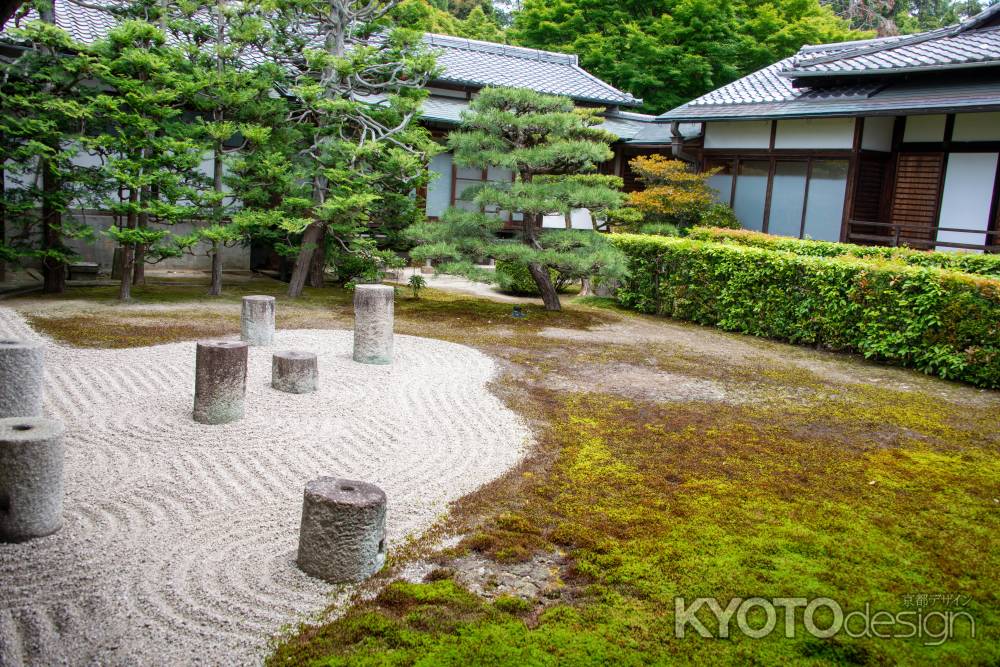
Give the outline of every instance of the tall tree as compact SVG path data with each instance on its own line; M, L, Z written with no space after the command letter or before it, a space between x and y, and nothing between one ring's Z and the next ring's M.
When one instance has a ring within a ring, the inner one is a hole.
M542 0L525 0L509 33L513 42L524 46L579 54L583 68L619 87L645 99L645 110L658 114L795 52L803 44L845 40L863 36L850 31L846 23L816 0Z
M287 231L302 233L301 245L289 286L289 295L298 297L311 273L313 284L322 279L327 245L335 245L348 252L364 253L371 245L364 235L371 208L380 197L377 187L383 172L390 170L403 181L420 179L431 143L427 132L413 123L426 92L423 88L434 70L434 55L422 48L421 35L410 30L388 29L384 20L398 0L277 0L277 27L283 48L278 58L298 73L291 90L296 106L288 120L302 128L306 142L297 159L300 177L311 186L311 207L308 224L300 228L302 217L288 222Z
M196 188L203 147L192 135L191 123L182 116L192 85L189 65L180 49L167 45L165 33L149 22L130 19L122 22L93 47L97 59L96 72L101 84L94 94L95 113L104 120L103 131L85 138L86 146L103 157L104 193L123 193L105 198L104 206L119 221L106 232L119 243L121 254L121 278L119 297L122 301L130 301L137 248L143 249L143 261L156 261L180 253L170 238L169 225L195 217Z
M224 248L244 240L244 230L226 223L240 202L227 178L227 172L240 154L259 150L269 141L272 127L282 122L287 109L283 98L273 94L279 74L274 66L260 63L260 53L269 40L265 18L254 12L254 6L216 0L210 8L195 4L173 6L165 18L167 29L182 47L190 65L192 84L186 103L198 116L192 127L194 138L204 145L211 158L209 181L199 190L200 216L208 223L186 241L192 248L206 243L211 261L211 283L209 295L218 296L222 291Z
M25 48L18 54L0 58L0 179L15 184L2 190L2 201L4 234L0 234L0 260L18 263L29 260L41 263L45 292L58 293L65 290L66 267L76 254L66 245L67 239L89 237L90 228L64 215L83 193L89 171L75 160L80 150L79 137L93 113L82 84L93 75L93 63L84 46L74 42L66 32L55 26L50 5L40 4L41 21L32 21L20 29L9 30L7 34Z
M614 269L619 264L616 254L594 230L543 230L543 217L550 214L569 215L573 209L609 210L622 206L621 179L595 173L599 164L613 157L610 145L617 137L599 128L601 109L576 108L570 99L522 89L484 88L463 116L461 129L450 134L448 140L456 165L486 169L501 168L512 171L513 182L490 182L462 195L477 204L479 212L453 208L446 212L441 223L416 224L409 233L421 245L412 251L413 257L451 260L442 270L483 278L473 265L475 258L490 257L526 264L548 310L559 310L561 305L549 271L576 279ZM517 234L519 245L498 238L506 211L518 211L522 219Z

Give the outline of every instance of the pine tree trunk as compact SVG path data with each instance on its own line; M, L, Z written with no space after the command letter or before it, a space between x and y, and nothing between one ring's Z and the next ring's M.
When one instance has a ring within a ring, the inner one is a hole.
M0 163L0 245L6 244L6 211L5 198L6 194L5 187L5 171ZM6 262L0 260L0 282L6 281Z
M133 274L133 285L145 285L145 256L147 248L145 244L139 244L135 246L134 254L135 253ZM138 216L138 229L147 229L149 225L149 219L148 206L151 194L150 188L145 187L140 190L140 200L142 204L142 211Z
M212 296L220 296L222 293L222 245L217 241L212 241L211 285L209 295Z
M119 301L127 302L131 300L131 293L132 281L135 263L135 255L136 245L133 243L125 243L121 249L121 256L122 268L119 292ZM129 229L135 229L138 223L137 214L134 210L136 204L138 200L138 190L132 189L130 192L129 199L132 206L126 220L126 227Z
M47 160L40 160L39 167L42 171L42 242L44 250L62 250L60 226L61 226L61 212L52 206L50 199L60 188L60 183L51 170ZM64 293L66 284L66 263L46 257L43 260L43 293Z
M320 288L324 287L325 281L326 259L326 231L324 227L317 242L317 247L313 254L310 264L308 280L308 286L316 288Z
M303 234L302 243L289 284L288 295L293 298L301 295L310 269L314 251L323 232L322 225L317 221L308 226Z
M581 287L580 296L589 296L593 295L590 277L583 277L581 280Z
M209 292L209 296L220 296L222 292L222 262L223 244L218 241L212 241L211 285ZM223 192L223 166L222 147L217 144L214 149L213 162L213 190L217 193ZM215 219L218 224L222 224L222 206L220 202L215 212ZM222 120L221 113L217 111L215 115L216 120Z
M127 302L131 300L132 273L133 273L135 261L135 244L127 244L122 247L122 277L120 282L119 297L120 301Z
M559 298L548 271L548 268L536 262L528 263L528 268L533 278L541 293L545 309L551 311L561 311L561 306Z

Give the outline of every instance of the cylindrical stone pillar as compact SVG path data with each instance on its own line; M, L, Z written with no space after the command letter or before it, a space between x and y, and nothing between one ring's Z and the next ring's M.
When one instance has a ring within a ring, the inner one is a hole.
M274 353L272 360L272 387L277 390L290 393L301 394L314 392L318 385L318 367L316 354L307 352L295 351L283 351Z
M0 418L38 416L42 414L44 358L44 348L41 343L23 340L0 340Z
M275 300L273 296L254 295L242 297L241 329L241 339L253 346L266 346L271 344L275 329Z
M34 417L0 418L0 541L17 542L52 534L62 526L64 446L63 441L63 426L60 421Z
M195 421L206 424L222 424L242 419L244 412L244 400L246 388L248 346L247 342L223 341L206 341L197 343L196 357L194 410L193 415Z
M392 362L393 352L394 288L387 285L365 285L356 285L354 293L354 302L355 318L353 359L358 362L372 364L388 364Z
M329 477L322 477L309 482L305 488L297 561L298 567L308 574L331 583L360 582L380 570L385 561L385 531L386 495L380 488L368 483Z

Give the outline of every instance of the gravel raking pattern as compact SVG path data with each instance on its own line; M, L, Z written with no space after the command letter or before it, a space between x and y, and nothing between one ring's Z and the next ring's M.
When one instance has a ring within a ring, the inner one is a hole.
M256 664L265 656L269 639L284 628L317 616L341 590L302 574L294 565L303 486L321 474L365 480L383 487L389 498L387 531L390 546L425 529L447 510L448 503L509 470L521 456L530 433L520 420L486 389L496 370L492 360L467 346L397 335L395 363L387 367L353 363L350 331L278 331L272 347L250 349L245 420L216 427L193 422L194 342L121 350L82 350L49 342L46 349L46 415L65 421L67 450L64 528L55 535L21 544L0 545L0 665L106 664L111 665ZM286 394L270 389L271 353L283 349L302 349L319 355L320 390L312 394ZM38 338L15 311L0 308L0 338Z

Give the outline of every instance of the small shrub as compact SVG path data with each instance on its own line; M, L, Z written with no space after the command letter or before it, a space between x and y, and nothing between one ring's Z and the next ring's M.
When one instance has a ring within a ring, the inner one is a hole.
M421 274L412 274L408 281L408 285L412 291L413 299L419 299L419 293L426 285L426 281Z
M714 203L703 212L698 222L698 226L733 229L741 229L741 225L735 213L731 207L725 204L719 203Z
M639 235L614 235L611 240L628 256L630 274L618 289L618 301L625 307L753 335L862 353L865 357L912 367L929 374L992 388L1000 387L1000 280L877 259L846 256L816 257L735 244Z

